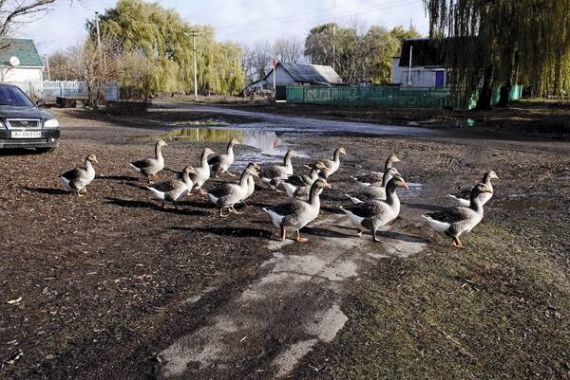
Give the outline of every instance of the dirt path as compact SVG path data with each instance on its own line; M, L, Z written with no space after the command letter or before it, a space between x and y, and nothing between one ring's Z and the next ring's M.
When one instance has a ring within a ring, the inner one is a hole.
M290 373L298 362L317 344L331 342L347 320L340 306L346 294L345 281L349 279L354 281L367 266L377 265L378 260L389 255L408 257L421 251L424 245L424 239L399 232L378 245L369 239L354 237L345 217L339 216L320 220L311 226L311 230L324 229L323 236L314 237L315 243L310 250L301 255L286 254L286 246L294 244L292 240L284 242L270 241L266 247L274 256L260 266L268 271L231 301L218 313L210 316L200 329L180 339L159 354L160 361L164 361L160 377L167 378L183 375L192 378L208 378L225 379L240 378L239 364L258 356L268 336L279 342L278 348L274 349L268 362L262 361L247 369L281 378ZM264 350L271 350L270 346Z

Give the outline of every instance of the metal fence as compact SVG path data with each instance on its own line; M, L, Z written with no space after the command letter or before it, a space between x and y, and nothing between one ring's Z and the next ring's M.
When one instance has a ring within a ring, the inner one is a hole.
M41 82L10 82L21 88L27 95L31 97L33 96L42 99L54 99L58 97L88 97L86 81L43 81ZM115 83L104 84L105 97L107 101L118 101L120 97L119 94L119 86Z
M456 108L462 106L467 107L467 104L463 105L460 99L448 88L393 87L382 87L378 86L364 87L349 86L345 87L301 86L287 86L287 102L294 103L303 103L350 106L370 106L403 107L431 108L450 107Z

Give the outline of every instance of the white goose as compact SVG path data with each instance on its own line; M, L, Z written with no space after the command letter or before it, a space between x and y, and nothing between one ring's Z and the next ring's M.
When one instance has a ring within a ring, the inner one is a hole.
M93 180L96 174L94 169L93 164L99 164L95 155L91 154L86 157L84 162L86 167L77 167L64 173L59 175L59 177L65 185L67 189L74 191L78 196L82 196L81 192L87 193L86 186L90 184Z
M341 208L348 216L351 221L358 229L358 237L362 236L363 228L372 231L372 237L373 241L380 242L376 235L378 229L398 217L400 210L400 202L396 190L397 187L409 188L402 176L396 175L388 182L386 189L386 201L376 199L365 202L354 204Z
M339 169L341 161L340 160L340 156L342 155L346 155L346 151L345 151L344 147L339 147L334 151L332 160L327 159L321 160L327 168L328 169L324 172L327 178Z
M481 183L485 184L491 191L490 192L486 192L480 195L481 200L481 204L484 205L492 198L494 190L492 184L491 179L500 179L496 173L492 170L485 172ZM464 189L455 194L448 194L448 198L449 197L455 200L458 206L465 207L470 207L470 200L466 198L470 196L471 189L469 187L468 189Z
M294 197L301 198L309 195L310 187L316 180L320 176L325 179L326 175L320 173L321 171L326 170L326 166L320 161L317 162L309 166L310 170L309 175L291 175L286 178L281 184L285 189L289 197Z
M248 189L248 178L252 176L258 176L259 166L255 163L250 163L241 174L239 184L231 183L225 183L209 191L208 196L213 203L220 207L220 217L228 217L232 212L238 214L242 213L235 210L234 205L242 200L247 195ZM228 209L228 213L224 215L223 212L224 209Z
M241 143L236 139L231 139L228 144L225 154L220 154L210 158L208 162L215 177L217 177L225 172L231 176L235 176L234 174L228 171L230 166L234 163L234 156L233 147Z
M354 197L348 194L344 195L350 199L352 203L356 204L375 199L376 200L385 200L387 191L386 187L390 180L395 176L402 176L395 167L389 167L383 174L383 180L380 182L361 189L358 194L354 196Z
M191 178L193 182L193 186L192 191L200 191L202 195L208 194L201 188L204 184L210 177L211 172L210 167L208 163L208 159L209 155L214 154L214 151L207 146L203 151L200 158L201 166L194 168L195 174L191 174Z
M283 165L272 164L268 166L262 170L259 177L261 181L270 185L274 189L276 189L280 182L285 179L289 176L293 174L292 158L296 157L297 153L293 150L288 150L284 157Z
M297 232L296 240L299 242L304 242L308 240L300 236L299 230L318 217L320 209L320 195L324 188L330 188L330 185L323 179L319 178L312 184L308 202L296 199L293 199L285 203L275 206L263 209L271 218L274 225L278 228L280 228L282 241L285 241L287 232L286 229L289 228Z
M161 171L164 167L164 158L162 154L162 147L167 146L166 142L161 139L156 143L155 148L155 158L149 158L141 160L131 162L130 165L132 167L139 173L147 177L148 182L152 184L152 180L156 179L156 174Z
M430 213L422 215L433 229L438 232L442 232L453 239L452 246L459 248L463 247L459 237L462 233L471 231L483 218L483 214L482 195L493 192L485 184L479 183L472 188L470 195L470 203L469 207L454 207L438 212Z
M182 172L182 181L178 179L172 179L160 182L152 185L146 186L148 190L152 191L155 197L163 201L163 208L165 208L165 202L169 201L174 203L176 209L177 205L176 201L190 192L194 184L190 177L191 174L196 174L195 169L187 165Z
M358 176L351 176L352 179L356 181L361 188L363 187L383 185L385 187L390 178L384 183L384 174L389 168L393 167L393 163L402 162L395 154L391 154L385 162L384 168L384 172L373 172L366 174Z

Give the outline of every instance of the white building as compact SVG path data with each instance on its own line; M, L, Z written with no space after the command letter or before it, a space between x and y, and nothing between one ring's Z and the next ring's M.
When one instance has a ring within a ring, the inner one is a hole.
M40 56L32 40L28 39L22 39L2 38L0 41L0 82L39 82L43 81L43 74L44 66Z
M402 47L401 56L393 58L392 77L392 83L403 86L420 87L448 87L448 76L449 72L445 64L445 49L442 48L447 40L442 41L424 38L419 39L410 39L404 40Z
M252 83L247 88L247 92L258 91L268 89L273 90L273 85L280 86L297 84L300 85L322 85L329 86L341 84L342 81L340 77L331 66L285 63L278 62L275 68L273 69L262 79ZM275 83L274 81L275 74Z

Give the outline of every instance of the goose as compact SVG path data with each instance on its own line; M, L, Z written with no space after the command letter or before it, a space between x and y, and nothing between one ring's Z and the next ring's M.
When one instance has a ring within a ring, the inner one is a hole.
M214 151L207 146L203 151L200 158L201 166L194 170L195 174L191 174L191 178L193 182L193 186L192 191L200 191L202 195L208 194L201 188L204 184L210 177L210 167L208 163L208 156L214 154Z
M442 232L453 239L452 246L459 248L463 247L459 237L462 233L471 231L483 218L483 214L482 195L488 193L492 194L492 190L483 183L478 183L472 189L470 195L470 203L469 207L454 207L441 211L422 215L433 229L438 232Z
M393 166L393 163L402 162L395 154L391 154L385 162L384 168L384 172L373 172L359 176L351 176L352 179L358 183L360 187L367 187L373 185L381 185L385 186L389 180L389 177L386 182L383 182L384 178L383 179L384 174L387 170Z
M247 195L248 189L248 178L252 176L258 176L259 166L255 163L249 163L242 173L240 179L239 184L233 183L225 183L209 191L208 196L213 203L220 207L220 217L227 217L232 213L240 214L242 213L235 210L234 205L242 200ZM228 209L228 213L224 215L223 212L224 209Z
M309 191L311 186L316 180L320 175L323 179L327 176L323 174L326 170L326 167L322 161L318 161L309 166L310 170L309 175L291 175L286 178L281 184L285 189L289 197L296 197L300 198L309 195Z
M358 230L357 234L360 238L364 229L371 230L373 241L380 242L376 235L378 229L398 217L400 210L400 202L396 190L397 187L402 187L408 189L408 185L400 175L395 175L388 182L386 188L386 201L376 199L357 204L353 204L345 207L340 207L345 213L353 224L357 226Z
M231 139L227 146L226 153L217 155L212 157L207 161L210 166L213 173L216 178L224 172L231 176L235 176L234 174L228 171L229 167L233 164L234 156L233 147L241 143L236 139Z
M344 147L339 147L334 151L332 160L327 159L321 160L325 165L327 169L325 173L327 178L335 172L337 171L340 166L340 156L342 155L346 155L346 151L345 151Z
M312 185L310 191L309 200L305 201L294 199L284 203L271 207L263 209L270 217L274 225L278 228L280 228L282 241L286 241L287 229L296 230L297 236L295 241L304 242L309 240L300 236L300 229L318 217L320 209L320 195L324 188L330 188L330 185L323 178L318 178Z
M350 199L352 203L356 204L375 199L376 200L386 200L386 187L392 177L397 176L401 176L397 169L393 167L389 167L383 174L383 180L378 184L374 184L364 188L360 190L356 196L352 196L348 194L344 195ZM383 182L387 185L382 185Z
M163 208L165 208L165 202L169 201L174 203L175 208L177 208L176 201L189 193L194 185L193 181L191 180L190 175L196 175L195 168L188 166L183 169L182 174L183 180L177 179L172 179L163 181L145 187L153 193L154 193L155 197L163 201Z
M65 185L67 189L74 191L78 196L82 196L81 191L87 194L86 186L90 184L95 177L95 172L93 164L98 164L98 161L95 155L91 154L86 157L84 162L85 166L84 168L80 167L77 167L64 173L59 175L59 177Z
M284 157L283 165L274 164L267 167L262 170L259 177L262 181L269 184L272 188L276 190L277 186L282 180L286 179L289 175L293 175L292 157L296 157L297 153L293 150L288 150Z
M162 148L167 146L166 142L161 139L156 143L155 148L155 158L149 158L141 160L130 162L130 166L134 168L137 172L147 177L148 183L152 183L152 179L156 179L156 174L161 171L164 167L164 158L162 154Z
M491 181L493 179L500 179L496 173L492 170L485 172L481 183L485 184L491 191L481 194L481 204L484 205L490 200L493 195L493 187ZM458 206L465 207L470 207L470 200L466 198L468 198L470 194L471 189L464 189L455 194L448 194L448 198L449 197L455 200Z

